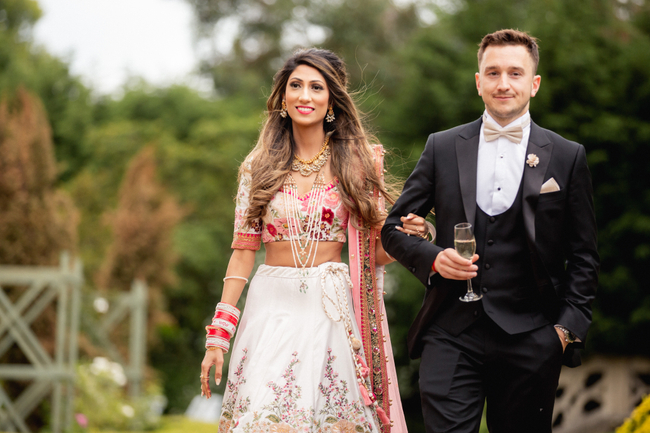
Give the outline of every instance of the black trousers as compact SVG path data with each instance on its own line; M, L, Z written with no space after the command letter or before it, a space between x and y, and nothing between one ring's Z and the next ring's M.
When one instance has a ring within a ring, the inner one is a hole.
M552 414L562 361L562 344L552 323L526 333L511 335L506 333L484 314L480 319L455 338L433 323L424 338L424 347L420 369L420 387L424 419L427 433L475 433L479 431L484 401L487 405L487 422L490 433L552 433Z

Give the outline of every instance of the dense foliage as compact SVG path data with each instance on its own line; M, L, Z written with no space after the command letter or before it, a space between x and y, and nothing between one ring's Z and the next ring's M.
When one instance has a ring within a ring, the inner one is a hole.
M314 44L338 51L348 62L353 89L362 90L359 99L369 124L392 154L392 172L405 177L413 166L429 133L477 119L483 108L474 85L477 45L483 35L505 26L526 30L540 39L542 88L530 107L534 121L586 146L593 179L602 263L601 282L594 310L594 324L587 345L587 352L650 355L650 346L641 344L650 331L650 292L642 274L650 256L650 190L645 167L650 139L650 5L646 0L519 0L506 3L498 0L419 0L395 2L388 0L187 0L196 10L199 38L220 42L218 51L202 60L202 71L214 78L216 97L207 100L186 87L152 88L145 83L128 85L121 98L93 97L62 61L33 46L28 32L40 13L34 0L0 0L0 92L14 94L19 84L40 97L49 116L59 169L58 183L69 191L80 213L79 247L89 281L95 281L113 238L105 216L119 208L119 190L131 159L146 146L153 151L157 173L155 182L176 200L184 215L174 230L175 280L169 279L161 286L172 320L158 327L159 343L150 349L150 362L161 371L171 411L182 411L198 390L198 366L202 356L203 328L219 296L230 248L237 166L255 141L274 71L294 46ZM422 288L416 280L397 265L389 265L389 320L410 427L418 429L417 363L406 358L405 333L421 302Z

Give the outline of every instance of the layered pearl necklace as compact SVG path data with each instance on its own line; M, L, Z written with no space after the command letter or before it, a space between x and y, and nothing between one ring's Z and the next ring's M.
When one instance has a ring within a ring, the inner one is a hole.
M312 185L305 212L302 211L302 203L298 196L297 184L291 174L287 174L284 184L284 207L286 212L290 243L295 267L299 267L300 285L300 292L306 293L308 286L306 281L309 276L308 264L311 257L310 267L313 267L317 253L319 242L321 238L320 226L326 185L324 181L324 175L320 172L330 156L329 140L331 133L326 135L321 149L315 156L308 160L304 160L295 155L292 164L291 169L306 177L316 172L316 177Z
M287 175L284 184L284 207L286 212L290 243L295 267L300 266L299 272L300 280L300 292L306 293L308 286L306 280L309 276L307 265L311 257L310 268L314 265L319 242L321 238L320 225L326 186L323 173L318 172L309 194L306 212L301 212L302 204L299 198L297 185L291 174Z

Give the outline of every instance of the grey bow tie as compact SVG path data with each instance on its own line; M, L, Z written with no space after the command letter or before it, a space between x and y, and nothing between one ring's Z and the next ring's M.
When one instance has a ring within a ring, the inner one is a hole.
M484 116L484 135L486 142L491 142L503 136L513 143L518 144L521 142L523 135L523 128L527 126L530 122L530 117L525 121L520 124L506 128L502 128L492 122L488 121Z

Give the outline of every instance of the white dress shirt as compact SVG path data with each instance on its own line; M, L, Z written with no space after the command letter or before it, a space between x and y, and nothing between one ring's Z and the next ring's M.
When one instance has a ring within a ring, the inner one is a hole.
M491 142L486 142L483 131L485 122L489 121L500 127L485 110L480 132L477 166L477 189L476 200L479 207L487 214L491 216L499 215L511 207L517 195L523 174L526 158L526 151L530 133L529 111L505 127L510 127L526 121L521 142L517 145L503 136ZM430 277L437 273L432 270L429 275L429 284Z
M523 129L523 134L521 142L516 144L504 137L500 137L494 141L486 142L484 135L484 125L486 121L495 124L500 130L500 125L485 111L480 131L477 166L477 181L476 198L478 206L488 215L493 216L501 214L511 207L517 195L523 174L526 158L526 151L530 134L530 115L528 111L523 115L506 126L505 128L527 122Z

